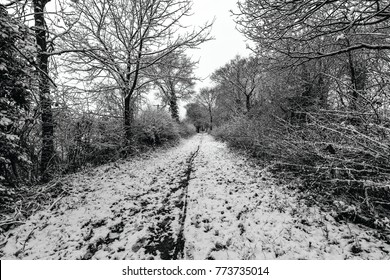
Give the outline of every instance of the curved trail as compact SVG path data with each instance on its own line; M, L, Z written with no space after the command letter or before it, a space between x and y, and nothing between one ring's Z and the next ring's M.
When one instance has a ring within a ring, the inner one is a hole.
M375 232L353 224L337 223L330 213L325 213L314 207L308 207L298 199L293 188L276 184L271 175L241 156L231 152L225 144L215 141L210 135L200 134L169 150L156 152L147 157L110 164L71 176L65 183L71 185L72 193L60 201L50 210L40 212L29 218L25 224L9 232L0 241L0 259L351 259L389 259L390 246L375 237Z

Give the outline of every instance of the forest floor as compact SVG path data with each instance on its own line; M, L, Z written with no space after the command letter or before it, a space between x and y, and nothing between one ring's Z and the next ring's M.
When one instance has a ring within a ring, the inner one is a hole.
M243 156L229 150L225 144L217 141L207 134L200 134L181 142L178 146L162 151L156 151L146 157L113 163L72 175L64 179L71 192L44 211L40 211L32 216L22 225L5 233L0 239L0 259L390 259L390 245L378 237L376 230L344 221L338 222L334 219L336 213L323 211L317 206L308 206L293 187L281 184L265 169L261 168Z

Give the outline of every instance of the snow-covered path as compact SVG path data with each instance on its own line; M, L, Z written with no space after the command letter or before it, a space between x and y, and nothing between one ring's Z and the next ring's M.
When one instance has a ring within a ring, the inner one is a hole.
M23 225L9 232L0 241L0 259L200 259L389 259L390 245L376 238L374 231L352 224L336 222L330 213L324 213L315 207L308 207L298 200L294 189L277 185L270 174L239 155L229 151L225 144L215 141L210 135L200 134L171 149L153 153L149 157L114 163L71 176L66 183L72 185L72 193L58 202L52 209L35 214Z

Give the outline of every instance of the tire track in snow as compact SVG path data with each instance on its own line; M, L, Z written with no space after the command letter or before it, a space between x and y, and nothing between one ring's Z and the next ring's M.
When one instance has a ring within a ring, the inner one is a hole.
M189 157L188 166L186 172L186 178L182 182L184 190L183 195L184 193L184 204L183 209L182 216L180 220L180 228L176 243L176 247L174 252L173 259L178 259L178 257L183 258L184 256L185 241L184 234L184 227L187 214L188 198L188 188L191 174L194 169L194 160L198 154L200 148L200 144L199 144L196 151L192 154L190 158Z
M70 184L73 190L69 196L64 198L52 209L40 211L28 219L25 224L9 232L0 242L4 244L0 250L1 259L182 259L389 259L390 245L377 238L375 231L357 225L336 222L331 213L324 212L316 206L308 206L300 201L292 185L279 185L267 171L253 164L244 157L230 151L226 145L215 140L207 134L199 134L170 149L152 153L149 157L128 160L106 165L73 175Z
M165 258L172 259L176 249L178 258L181 252L176 247L180 229L180 222L183 218L184 198L183 189L177 188L185 178L189 159L197 148L203 136L197 135L189 139L184 140L175 147L165 150L158 150L147 156L128 160L123 160L72 175L69 184L72 191L70 195L59 202L55 208L39 212L28 219L25 224L9 232L8 236L0 237L0 242L5 244L0 250L0 258L11 259L161 259ZM153 234L156 238L156 242L160 243L163 238L169 237L171 241L171 250L167 250L165 255L160 254L162 250L155 250L154 254L146 251L147 246L155 248L155 244L148 244L148 240ZM148 229L152 227L161 231L153 233Z
M228 259L383 259L389 259L389 245L378 239L374 230L349 223L338 223L334 218L333 213L324 211L316 206L310 206L300 199L294 185L280 184L274 176L265 169L260 167L241 154L230 151L226 144L216 141L212 136L204 135L203 144L194 162L196 168L188 190L188 206L184 234L186 238L185 251L185 259L213 259L217 260Z
M188 189L189 182L191 179L191 175L194 169L194 161L199 152L203 136L195 151L191 153L186 162L186 168L182 176L183 178L179 183L177 187L172 189L171 191L164 200L164 206L159 209L157 214L167 215L163 220L158 222L155 227L150 227L149 230L152 234L148 238L145 248L145 253L155 255L159 252L162 259L171 260L179 259L184 257L185 240L184 235L184 227L187 213ZM172 222L176 219L172 213L175 207L180 209L178 220L178 230L176 233ZM176 195L178 199L174 199ZM175 235L177 236L175 241Z

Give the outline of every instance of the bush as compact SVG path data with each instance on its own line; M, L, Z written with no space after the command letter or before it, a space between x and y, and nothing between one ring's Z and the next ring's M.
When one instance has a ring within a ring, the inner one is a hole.
M237 116L223 125L216 128L211 132L216 138L227 142L230 146L244 150L253 156L260 157L264 160L269 160L274 159L274 154L277 153L275 143L272 138L273 132L270 125L271 120L265 119L250 118L246 116Z
M118 159L122 156L123 144L123 132L122 123L116 119L100 119L95 119L94 123L92 124L90 138L86 138L84 142L84 150L86 153L85 161L93 165L99 165L103 164L107 162L114 161ZM86 135L89 136L88 130L88 126L86 126Z
M56 132L57 145L57 152L60 164L58 172L63 173L75 172L81 168L90 165L95 166L119 159L123 148L123 143L122 139L123 135L122 124L117 118L99 117L92 114L85 114L75 117L75 113L69 110L63 108L56 113L56 123L58 124Z
M336 198L357 205L358 213L353 217L368 226L379 227L378 222L385 217L390 209L388 202L390 198L390 189L389 185L390 171L389 161L390 155L389 145L390 130L386 127L390 126L390 120L383 120L380 125L371 122L364 125L354 125L349 122L349 116L344 117L338 112L334 114L327 112L307 112L305 122L296 123L273 116L260 115L249 117L243 116L235 118L229 122L215 129L213 133L216 137L225 141L230 145L248 151L254 156L272 164L272 169L278 176L291 174L302 179L301 190L308 193L315 193L316 201L322 199L332 205Z
M196 134L196 129L194 125L186 122L185 122L178 124L179 132L180 136L184 138L188 138Z
M17 187L23 180L23 174L29 167L31 163L26 153L25 132L29 127L31 122L29 111L31 94L31 84L32 78L28 73L34 70L28 65L28 61L17 52L22 51L26 54L25 57L29 57L26 46L29 38L28 27L21 24L8 15L3 6L4 5L0 5L0 203L2 203L2 198L9 194L8 188Z
M217 138L226 141L232 146L240 148L249 148L253 145L254 139L253 135L254 131L253 126L255 124L248 119L244 116L237 116L228 122L214 129L211 133Z
M178 140L180 137L178 125L171 117L168 112L161 110L148 108L148 109L144 111L136 121L135 130L135 135L137 142L141 144L152 145L152 146L164 144L164 143Z
M96 166L149 149L150 146L155 146L177 141L181 137L187 137L195 133L195 129L192 125L185 123L177 124L167 112L150 108L142 112L135 121L133 129L133 138L127 146L123 138L124 134L122 120L114 117L102 117L87 113L74 118L75 113L69 110L63 108L56 113L56 121L58 125L56 132L57 146L57 152L60 163L58 173L65 173L74 172L86 166Z

